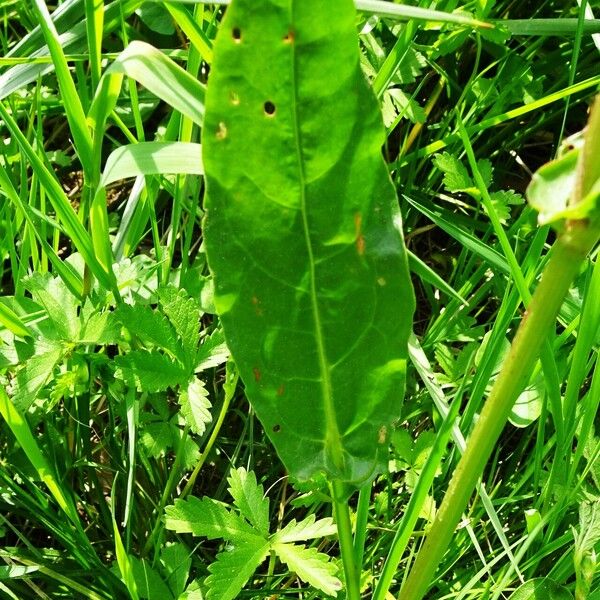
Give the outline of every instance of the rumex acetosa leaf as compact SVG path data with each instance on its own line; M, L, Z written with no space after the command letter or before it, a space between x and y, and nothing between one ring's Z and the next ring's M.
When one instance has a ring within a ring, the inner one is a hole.
M250 400L289 472L303 480L321 471L346 482L362 483L384 462L388 425L399 416L404 388L408 339L414 306L395 192L380 152L384 139L381 112L361 72L353 0L232 0L217 37L207 92L202 154L207 182L204 236L209 265L215 280L215 305L222 322L227 343L238 366Z

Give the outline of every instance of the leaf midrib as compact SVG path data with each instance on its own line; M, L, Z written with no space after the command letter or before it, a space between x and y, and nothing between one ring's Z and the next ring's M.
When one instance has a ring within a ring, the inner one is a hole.
M301 147L301 134L298 116L297 53L297 42L293 40L292 45L291 77L292 89L291 99L292 107L292 126L294 138L300 189L300 205L302 216L303 230L309 261L310 287L310 297L314 326L314 333L317 344L317 349L321 382L321 391L325 415L326 432L325 441L326 451L329 450L336 468L342 471L344 467L344 459L339 430L335 412L329 363L326 352L319 305L317 297L314 252L309 230L307 210L306 185L306 178ZM295 24L295 0L291 0L290 9L291 25Z

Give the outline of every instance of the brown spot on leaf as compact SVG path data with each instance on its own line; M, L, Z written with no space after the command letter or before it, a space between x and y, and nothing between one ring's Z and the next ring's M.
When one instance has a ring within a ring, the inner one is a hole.
M236 106L240 104L240 100L239 96L236 92L232 91L230 93L230 101L232 105Z
M275 424L272 429L274 433L277 433L281 431L281 427L279 424Z
M387 428L385 425L379 429L378 434L378 443L381 444L385 443L385 442L387 438Z
M355 244L359 255L363 256L365 249L365 242L364 238L362 234L362 215L359 213L355 213L354 218L356 240Z
M277 392L277 396L281 397L284 394L285 388L283 384L281 384L278 388L276 394Z
M256 382L259 382L261 379L262 375L260 371L257 367L254 367L253 370L254 377Z
M293 30L289 30L287 34L285 35L283 39L284 43L288 44L292 44L295 40L295 33Z
M232 30L232 37L235 43L241 43L242 33L241 34L241 29L238 27L234 27Z
M225 124L226 123L220 122L216 133L216 138L219 140L224 140L227 136L227 128Z

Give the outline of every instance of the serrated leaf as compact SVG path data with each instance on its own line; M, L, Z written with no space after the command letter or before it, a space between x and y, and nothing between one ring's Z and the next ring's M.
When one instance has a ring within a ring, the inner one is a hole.
M188 377L188 372L182 365L157 351L133 350L127 354L115 357L115 362L118 366L115 376L125 380L133 380L140 391L153 392L164 391L169 388L173 388L180 384L185 383Z
M440 154L435 155L433 161L436 167L442 171L444 175L443 180L443 184L450 193L461 192L474 187L472 180L464 164L453 155L449 153L445 152Z
M488 187L491 185L493 178L493 167L491 161L487 159L481 159L477 161L477 167L479 172L486 187Z
M206 581L209 588L207 595L207 600L232 600L236 598L256 569L265 559L269 552L269 543L259 538L252 543L246 543L231 550L219 553L215 562L211 563L208 568L211 574Z
M573 600L572 594L565 588L546 578L539 578L528 581L521 586L510 596L509 600Z
M140 442L146 450L149 456L156 458L165 456L168 449L172 447L173 436L172 425L167 422L153 422L145 425L140 436Z
M11 398L16 407L21 411L27 411L51 376L55 367L62 358L64 350L60 345L47 344L36 344L36 351L40 353L28 359L24 364L17 372L12 385L12 389Z
M383 466L387 451L386 430L399 415L405 382L407 347L414 305L395 190L380 151L385 137L379 105L361 70L353 0L283 0L274 11L272 2L264 0L234 0L227 10L215 42L202 136L206 181L204 239L209 266L215 281L215 306L250 401L290 474L305 480L320 470L337 479L360 484ZM269 56L269 68L264 68L264 56Z
M398 65L398 67L394 77L394 82L404 85L414 82L421 73L427 62L423 55L419 52L411 45L407 49Z
M426 120L426 112L415 100L406 94L400 88L390 88L384 96L384 123L388 128L396 118L396 114L399 114L413 122L423 124ZM387 118L385 116L385 103L388 98L395 108L395 112Z
M204 597L202 593L202 588L200 582L197 580L193 580L186 589L177 600L204 600Z
M116 343L119 334L120 328L117 324L113 313L108 311L93 311L81 327L78 340L79 344L105 345L107 344Z
M161 549L160 558L162 564L167 575L166 582L175 598L179 599L184 592L192 563L191 554L185 545L181 543L173 543L165 546Z
M166 527L179 533L191 533L196 536L201 536L211 539L223 539L238 543L255 542L264 538L256 533L248 523L234 513L212 499L204 497L200 499L191 496L188 500L177 499L174 504L165 508L166 522Z
M337 528L332 519L328 517L323 519L317 520L314 514L297 523L295 519L289 522L284 528L274 534L272 538L272 542L293 543L303 541L334 535L337 533Z
M201 313L198 301L188 296L186 290L178 290L172 287L167 287L159 290L159 299L163 311L173 326L183 347L184 353L185 361L191 368L193 366L199 340L200 322Z
M192 431L199 435L203 435L206 429L206 425L212 421L212 417L210 410L212 406L204 383L199 379L194 377L190 382L186 389L182 390L178 399L181 409L181 413Z
M195 372L198 373L206 369L213 368L225 363L228 360L230 353L225 341L223 330L220 328L214 331L211 335L204 338L198 349L196 357L196 363Z
M69 370L58 375L54 380L54 385L50 393L50 398L53 405L59 401L64 397L69 397L71 394L78 380L78 372Z
M502 190L500 191L491 192L490 196L497 215L501 222L504 223L510 218L510 205L518 205L523 203L523 198L517 193L512 190Z
M132 305L123 304L119 306L115 313L120 322L126 327L129 332L137 337L141 340L152 345L165 350L171 355L183 359L183 350L182 346L177 339L175 331L166 316L148 306L138 302Z
M308 548L296 545L279 543L274 543L273 549L281 560L304 581L316 588L331 596L335 596L342 588L342 584L336 576L338 570L334 563L331 562L329 556L318 552L315 548Z
M253 471L248 472L242 467L236 469L232 469L228 478L229 487L229 491L234 500L234 503L240 511L240 512L250 523L255 528L265 537L269 535L269 499L264 497L263 487L257 484L256 478Z
M43 274L35 272L25 280L25 286L30 291L35 302L43 307L59 339L66 341L74 341L77 337L79 326L77 315L78 301L59 278L54 278L48 273Z
M576 538L576 553L583 554L593 549L600 540L600 500L592 503L586 501L580 505L579 514L579 532Z

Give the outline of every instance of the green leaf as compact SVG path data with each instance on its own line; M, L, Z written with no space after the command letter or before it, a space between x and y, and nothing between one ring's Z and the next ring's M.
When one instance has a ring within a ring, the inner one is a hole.
M183 347L185 364L193 368L199 340L200 324L201 313L198 301L193 298L189 297L185 290L178 290L173 287L167 287L159 290L159 300L163 311L173 326Z
M281 2L277 10L266 0L235 0L228 9L215 43L203 132L203 155L207 184L204 237L209 265L215 280L215 305L249 398L290 474L304 480L321 471L346 482L363 482L384 465L387 427L399 416L405 383L407 345L414 305L395 192L380 151L385 138L379 106L361 71L352 0ZM269 56L269 68L264 68L264 56Z
M337 573L337 567L330 560L329 556L318 552L315 548L308 548L291 544L275 543L273 549L281 560L304 581L309 583L314 587L322 591L327 595L334 596L342 589L342 585L339 579L335 576Z
M26 288L30 291L35 302L42 305L59 338L65 341L74 341L78 336L79 326L77 315L79 302L72 294L61 279L53 277L48 273L42 274L35 271L25 282Z
M160 576L150 565L147 560L142 560L130 555L129 560L132 574L136 587L139 598L150 600L168 600L174 598L168 587Z
M115 362L118 366L115 376L122 379L132 379L140 390L150 392L164 391L169 388L173 388L187 380L188 372L181 364L156 351L134 350L125 355L115 357Z
M129 332L137 337L144 342L167 351L171 356L175 356L183 360L183 350L177 338L174 330L167 318L159 312L146 305L137 302L132 305L122 304L118 307L115 313L120 322L126 327Z
M440 154L435 155L433 161L435 166L444 173L443 184L450 193L461 192L474 187L473 182L464 164L451 154L445 152Z
M262 486L257 484L256 477L253 471L248 472L242 467L236 469L232 469L228 479L229 487L229 491L234 500L234 503L240 511L240 512L250 523L255 528L265 537L269 535L269 499L265 498Z
M510 596L509 600L573 600L572 594L565 588L546 578L539 578L528 581L521 586Z
M420 76L422 70L427 64L426 60L420 52L419 52L411 45L406 50L399 64L393 80L398 83L404 85L412 83Z
M13 382L13 386L11 395L12 401L19 410L26 412L36 399L40 391L49 380L57 364L62 358L64 350L62 346L53 344L49 342L36 344L36 355L28 359L18 371Z
M2 301L0 301L0 323L16 335L24 338L29 337L32 335L29 329L16 313Z
M225 341L223 330L220 328L214 331L211 335L204 338L198 349L196 357L196 363L195 372L198 373L204 370L218 366L225 363L228 359L230 354Z
M106 120L116 104L124 76L132 78L171 106L197 123L201 125L204 113L204 86L182 68L156 48L144 42L134 41L119 55L106 71L102 78L89 111L88 120L94 131L94 135L101 138Z
M82 344L108 344L115 343L118 337L120 328L117 323L114 317L114 313L107 310L101 312L93 309L90 303L87 303L81 311L88 316L83 324L79 333L79 337L77 341Z
M576 552L582 554L593 549L600 540L600 500L592 503L586 501L580 505L579 516L579 532L576 536L575 544L576 546Z
M100 184L103 188L116 181L141 175L166 174L186 174L199 175L203 174L200 145L196 143L172 142L140 142L140 143L121 146L117 148L108 156Z
M256 533L247 522L221 504L207 497L200 499L191 496L188 500L177 499L174 505L167 506L165 510L167 528L178 533L191 533L196 536L202 536L211 539L218 539L222 538L239 544L254 542L258 540L264 541L264 538Z
M141 7L136 10L136 13L147 27L151 30L162 35L172 35L175 31L175 27L173 22L164 6L155 2L144 2Z
M190 552L183 543L174 543L164 546L161 551L160 560L167 574L167 582L175 598L179 598L184 592L192 562Z
M580 134L567 140L567 151L560 157L544 165L535 173L527 190L527 200L539 213L539 224L553 224L566 219L571 220L593 219L597 221L600 217L600 169L597 158L600 147L600 99L597 98L592 108L582 143Z
M173 426L167 422L152 422L145 425L140 437L140 441L149 456L156 458L165 456L168 450L173 444Z
M269 552L269 543L257 537L253 542L244 544L229 551L222 552L217 556L217 560L207 567L211 574L206 581L209 588L206 600L231 600L235 599L256 569L265 559Z
M543 378L537 378L522 392L512 408L509 418L510 422L516 427L527 427L536 421L541 414L545 392L545 384Z
M317 521L314 514L299 522L292 520L282 529L273 535L272 542L291 543L313 539L337 534L337 528L332 519L328 517Z
M187 386L180 394L178 400L181 407L181 413L192 431L199 435L203 435L206 429L206 425L212 421L212 416L210 412L211 405L205 385L202 381L194 377Z
M539 212L538 220L541 225L552 223L565 218L569 215L568 204L574 190L576 179L576 170L579 153L579 149L575 149L562 156L542 166L533 176L530 184L527 189L527 198L531 206Z

